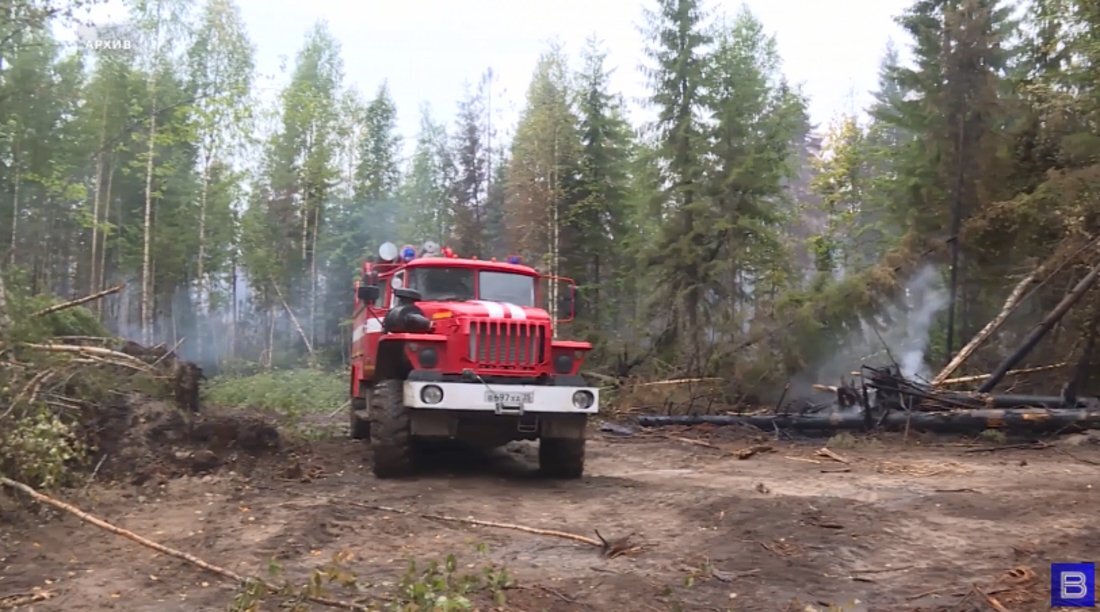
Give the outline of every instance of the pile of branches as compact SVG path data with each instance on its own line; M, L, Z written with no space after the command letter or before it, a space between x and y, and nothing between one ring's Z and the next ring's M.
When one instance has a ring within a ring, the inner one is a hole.
M81 306L123 289L121 285L96 294L35 309L43 299L13 297L0 280L0 471L45 486L63 483L74 466L81 463L96 444L98 433L120 412L133 392L148 397L171 399L182 410L198 412L202 371L194 364L176 357L181 342L170 348L163 345L148 347L106 334L93 315ZM70 335L73 330L93 335Z

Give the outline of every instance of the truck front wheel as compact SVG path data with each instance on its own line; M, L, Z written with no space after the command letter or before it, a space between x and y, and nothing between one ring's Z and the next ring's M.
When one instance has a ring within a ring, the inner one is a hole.
M541 438L539 444L539 465L541 473L552 478L574 479L581 478L584 472L585 454L585 437L578 438Z
M411 436L410 416L403 402L403 380L384 380L377 383L370 394L369 416L370 420L370 436L373 459L373 472L377 478L394 478L409 475L413 470L413 448Z

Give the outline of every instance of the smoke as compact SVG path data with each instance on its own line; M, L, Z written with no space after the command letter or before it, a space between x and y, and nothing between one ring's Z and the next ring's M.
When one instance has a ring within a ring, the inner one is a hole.
M214 279L207 287L205 305L196 286L177 287L169 299L158 295L152 332L154 344L164 344L167 349L178 345L177 354L182 358L196 363L205 369L216 371L217 367L233 354L233 344L242 340L241 336L250 332L257 322L252 303L252 292L247 273L239 267L236 277L237 320L234 322L233 295L233 278ZM140 277L134 275L114 280L107 284L119 282L126 284L121 291L103 300L103 320L108 330L125 339L140 343L142 339L140 310L141 306L141 286Z
M788 396L793 399L821 398L810 388L813 383L835 384L843 378L848 379L861 365L880 366L891 365L896 362L904 376L916 379L929 379L932 374L925 359L930 339L930 331L937 315L948 306L949 296L941 276L933 266L925 265L908 281L898 302L890 305L874 316L861 319L859 324L827 359L807 369L793 379Z

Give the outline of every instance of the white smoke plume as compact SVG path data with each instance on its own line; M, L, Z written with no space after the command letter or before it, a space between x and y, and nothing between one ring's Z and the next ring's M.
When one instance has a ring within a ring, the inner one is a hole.
M897 363L903 375L913 379L928 379L932 375L925 359L930 339L930 331L937 315L949 305L949 295L941 276L933 266L925 265L908 281L899 301L885 308L875 316L861 320L859 327L851 333L823 363L815 364L793 379L788 394L789 399L823 398L811 389L812 383L837 384L842 378L851 380L851 372L856 371L863 365L884 366Z

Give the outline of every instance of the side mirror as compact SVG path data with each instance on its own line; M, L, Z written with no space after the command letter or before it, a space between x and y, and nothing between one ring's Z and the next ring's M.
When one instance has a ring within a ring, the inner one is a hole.
M422 300L421 294L416 290L405 288L400 288L398 289L394 289L394 296L404 303L414 303Z
M566 322L571 321L576 317L577 311L577 293L576 286L571 283L561 288L562 290L558 299L557 312L559 318L559 322Z
M380 295L380 288L376 285L359 285L357 288L357 296L359 301L371 304L375 303Z

